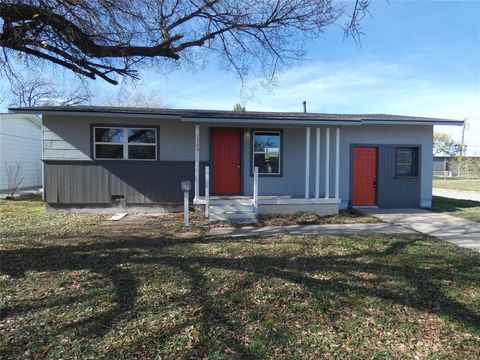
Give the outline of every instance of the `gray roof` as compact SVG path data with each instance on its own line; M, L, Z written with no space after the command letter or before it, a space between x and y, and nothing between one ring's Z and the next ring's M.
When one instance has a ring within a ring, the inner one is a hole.
M417 125L425 124L458 125L463 125L463 120L446 119L388 114L332 114L326 113L280 112L239 111L183 109L153 108L123 107L91 106L42 106L40 107L10 108L10 112L21 113L50 114L58 113L76 115L107 114L122 114L130 116L143 116L163 118L176 118L184 121L219 122L239 123L243 122L254 123L281 123L316 124L340 123L349 124L395 124L399 123Z

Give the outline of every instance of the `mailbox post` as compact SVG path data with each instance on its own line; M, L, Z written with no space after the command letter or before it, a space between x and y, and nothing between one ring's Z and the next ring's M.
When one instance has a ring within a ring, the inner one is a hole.
M184 225L189 225L189 192L191 189L191 182L187 180L181 182L181 189L184 193Z

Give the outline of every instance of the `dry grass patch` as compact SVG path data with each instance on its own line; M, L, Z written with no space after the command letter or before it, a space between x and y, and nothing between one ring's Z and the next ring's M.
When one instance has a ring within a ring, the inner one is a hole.
M0 213L13 221L2 244L0 288L1 315L0 326L0 358L213 358L217 359L304 358L475 358L480 358L480 254L416 235L294 236L240 239L204 237L200 229L183 227L167 217L130 217L131 222L107 224L100 219L64 215L43 225L41 232L31 229L32 237L19 229L21 222L16 217L40 216L33 207L13 212L14 208ZM69 225L58 235L58 223Z

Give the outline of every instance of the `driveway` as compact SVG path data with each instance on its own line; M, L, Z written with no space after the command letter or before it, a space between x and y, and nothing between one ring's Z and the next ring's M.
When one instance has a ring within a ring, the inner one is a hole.
M453 243L459 246L480 251L480 224L445 214L419 209L362 209L362 212L376 217L388 223L399 225L436 238Z
M433 187L432 192L434 196L439 196L449 198L464 200L480 201L480 192L472 191L456 190L448 189L434 188Z

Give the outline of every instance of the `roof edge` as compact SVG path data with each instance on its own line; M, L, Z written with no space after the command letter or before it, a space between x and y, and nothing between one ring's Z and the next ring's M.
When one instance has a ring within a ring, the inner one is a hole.
M255 111L239 112L228 110L179 109L161 108L110 107L104 106L73 106L69 107L53 106L45 106L43 107L32 107L26 108L16 107L8 108L11 113L54 115L87 116L91 115L102 116L121 115L127 117L179 120L184 122L239 123L276 124L321 125L325 124L336 125L381 125L447 125L460 126L464 125L464 120L400 115L380 114L336 114L292 112L263 112Z

